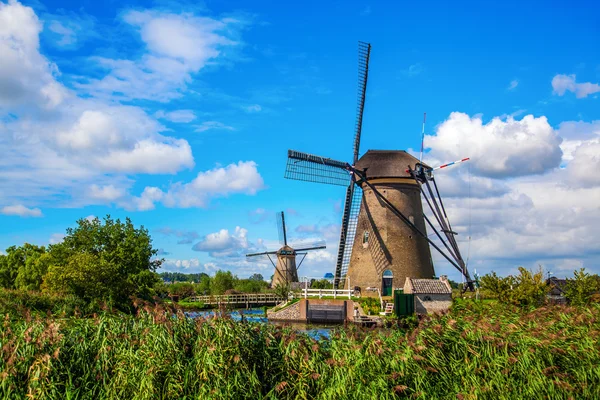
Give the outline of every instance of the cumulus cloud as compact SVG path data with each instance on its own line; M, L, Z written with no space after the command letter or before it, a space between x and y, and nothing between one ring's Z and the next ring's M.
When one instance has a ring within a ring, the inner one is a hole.
M190 259L165 259L162 264L159 272L174 272L193 273L204 272L206 268L203 268L202 263L196 258L192 258Z
M470 156L473 174L494 178L510 177L544 173L557 167L561 163L562 152L560 147L561 139L550 125L545 117L536 118L532 115L528 115L519 120L509 117L505 119L495 118L484 124L480 116L471 117L463 113L453 112L448 119L439 126L435 135L425 135L425 146L432 149L429 156L441 162L446 162Z
M424 160L433 164L455 158L464 149L471 150L471 161L436 173L436 178L451 222L464 257L470 259L470 270L476 267L480 275L495 270L501 274L514 273L517 266L534 267L541 261L545 268L558 271L562 277L568 272L565 265L580 265L598 273L595 240L600 234L600 209L598 203L600 196L600 181L594 172L600 169L598 158L600 151L600 126L597 122L569 121L561 123L558 129L549 128L545 119L528 116L519 121L497 120L496 124L477 124L478 128L469 133L480 136L477 140L466 138L459 134L446 136L446 140L432 140L431 155ZM490 173L487 163L498 157L515 156L523 152L523 148L540 157L545 152L555 158L556 146L561 148L562 158L543 168L534 168L527 162L523 165L528 173ZM455 279L461 278L432 248L437 274L447 273ZM438 127L437 135L448 135L446 121ZM506 126L515 123L522 126L518 129L510 129ZM466 125L472 124L473 118L463 120ZM533 142L526 145L521 143L522 138ZM505 148L511 142L513 146L512 152ZM448 120L457 119L454 112ZM452 148L450 137L456 138ZM491 160L480 160L487 155ZM464 128L455 127L457 132ZM468 144L464 148L463 139ZM489 142L497 144L490 147Z
M600 92L600 84L588 82L582 83L577 83L575 74L568 75L558 74L553 77L552 82L553 93L559 96L563 96L568 91L576 94L576 98L584 98L592 94Z
M517 79L511 81L507 89L510 90L514 90L518 86L519 82Z
M42 217L42 211L38 208L29 208L21 204L17 204L19 205L4 206L0 211L2 214L11 216L30 217Z
M123 190L112 185L100 186L93 183L89 188L89 196L93 199L110 202L114 201L124 196L126 194Z
M218 258L237 258L244 257L246 253L253 252L260 248L264 247L260 238L255 245L248 240L247 234L248 230L237 226L234 231L230 233L228 229L222 229L217 232L208 234L191 248L196 251L207 252L211 257Z
M123 16L124 22L137 29L147 51L137 60L112 59L100 57L96 58L98 65L108 70L108 74L100 79L92 79L80 83L78 87L92 92L97 96L116 95L126 99L143 99L159 101L166 101L180 96L194 74L206 66L225 56L228 48L237 46L241 43L236 39L237 33L245 23L239 19L231 18L216 19L195 16L191 14L176 14L153 10L126 12Z
M264 182L257 169L257 164L252 161L241 161L236 164L231 164L225 167L219 167L203 172L198 173L195 179L188 183L177 183L172 185L167 192L163 194L161 200L166 207L180 207L184 208L193 207L206 207L211 199L217 197L226 197L232 194L242 194L253 195L264 188Z
M24 200L64 201L92 183L91 192L74 201L79 205L87 199L95 203L100 199L113 202L130 183L124 174L172 174L195 165L188 141L164 135L165 128L141 108L77 95L58 81L60 74L56 66L39 53L39 37L42 25L33 10L15 1L0 4L0 53L4 56L0 67L0 107L10 118L0 119L0 143L7 155L0 160L0 204L20 203ZM148 191L141 200L141 208L148 207L148 199L157 199ZM176 113L172 118L189 118L189 114ZM112 193L107 189L113 184Z
M56 65L50 62L39 53L39 34L42 29L42 24L32 9L14 1L11 1L7 4L0 2L0 54L2 54L2 61L0 65L0 107L17 107L15 108L38 106L44 109L51 109L61 104L67 93L66 89L56 82L55 77L58 72Z

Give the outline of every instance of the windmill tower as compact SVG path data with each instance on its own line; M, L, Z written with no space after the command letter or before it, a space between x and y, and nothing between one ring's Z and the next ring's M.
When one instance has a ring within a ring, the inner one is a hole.
M276 251L270 251L259 253L254 253L245 255L248 257L262 256L266 255L274 266L275 270L271 286L274 287L281 284L285 285L299 281L297 271L306 256L308 250L326 249L326 245L295 249L289 246L287 240L287 234L285 222L284 211L277 213L277 219L279 238L280 244L283 246ZM298 265L296 263L296 255L301 255L302 257ZM278 261L274 262L270 255L275 255Z
M348 163L297 151L289 150L285 178L343 186L347 187L334 280L335 287L359 286L363 289L378 288L383 295L390 295L393 287L402 287L406 278L433 278L434 272L429 246L434 248L467 278L467 282L471 281L457 245L440 196L432 173L433 169L406 152L399 150L369 150L359 159L359 153L371 48L370 44L359 41L359 73L358 100L352 162ZM423 211L422 197L425 199L441 229L437 229ZM427 236L427 226L432 229L446 250L445 252Z

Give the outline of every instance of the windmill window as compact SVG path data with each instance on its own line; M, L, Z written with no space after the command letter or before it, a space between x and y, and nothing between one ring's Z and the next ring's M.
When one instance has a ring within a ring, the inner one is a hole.
M368 243L369 233L368 231L364 231L363 236L363 244L364 244Z
M383 273L383 277L388 278L393 278L393 272L390 270L385 270Z
M429 296L424 296L423 301L432 301L431 297Z
M409 216L409 221L414 224L414 216L412 215Z

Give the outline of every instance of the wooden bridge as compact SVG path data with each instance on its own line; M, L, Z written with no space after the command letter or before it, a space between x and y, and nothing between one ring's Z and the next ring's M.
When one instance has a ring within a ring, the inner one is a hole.
M194 296L189 298L189 301L197 302L201 302L207 305L213 305L217 306L222 305L229 305L249 308L253 306L270 305L276 305L282 302L284 299L278 295L273 293L258 293L256 294L241 294L219 295Z

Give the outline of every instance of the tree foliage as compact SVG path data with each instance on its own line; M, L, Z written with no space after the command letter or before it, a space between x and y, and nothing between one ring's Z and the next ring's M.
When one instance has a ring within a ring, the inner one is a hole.
M211 293L216 295L220 295L224 294L228 290L234 288L234 283L235 279L233 275L230 271L217 271L215 275L211 280Z
M44 275L45 275L51 260L44 246L38 246L27 243L21 246L12 246L6 249L7 255L0 255L0 286L9 289L34 290L39 290Z
M574 272L574 279L567 279L567 281L564 292L566 297L572 305L581 306L587 305L591 302L592 296L600 291L600 276L586 273L584 267L579 270Z
M130 297L148 298L154 294L153 288L159 280L155 271L162 261L154 258L157 252L152 246L152 241L147 230L142 227L136 229L129 218L122 222L107 216L103 222L96 218L92 220L80 219L77 223L77 227L67 229L66 235L61 243L48 246L52 261L44 280L43 289L51 293L73 294L87 300L107 301L122 309L130 308Z
M519 266L519 275L515 276L500 277L494 272L481 277L480 281L482 290L487 292L498 298L499 301L524 306L539 305L543 303L549 290L543 277L543 272L541 266L536 273Z

